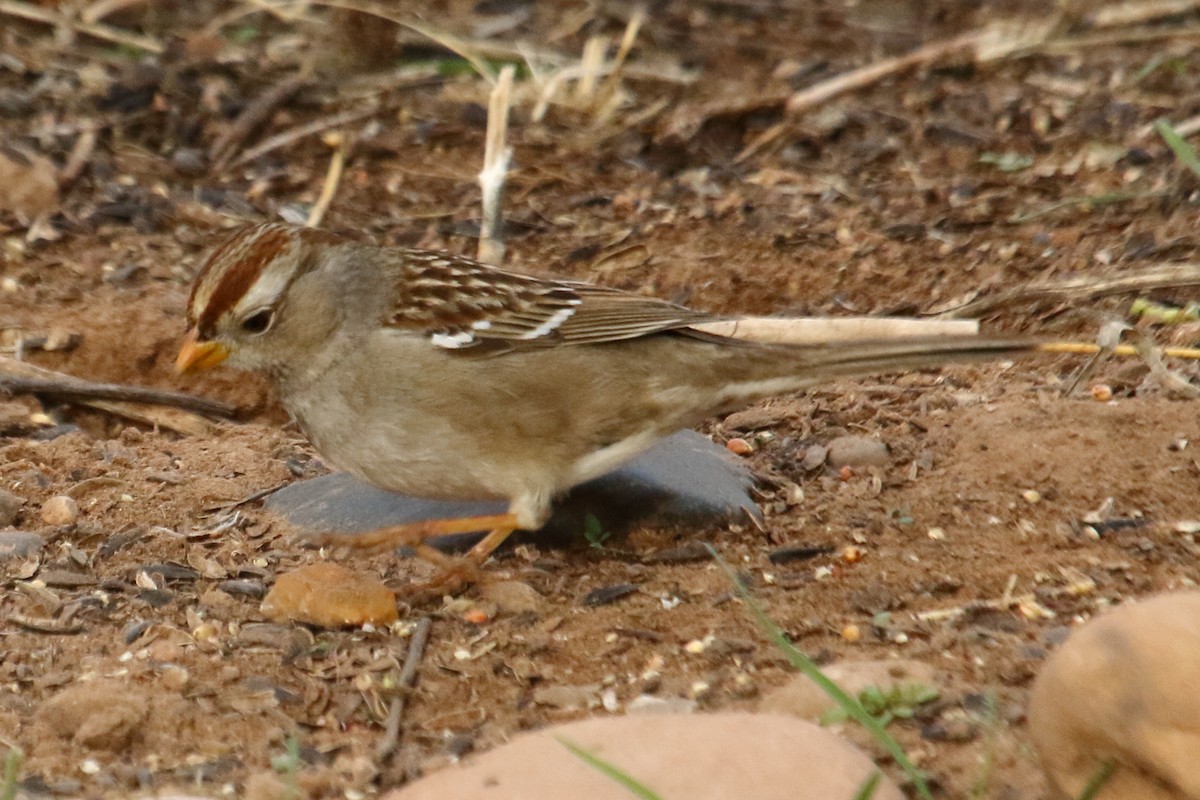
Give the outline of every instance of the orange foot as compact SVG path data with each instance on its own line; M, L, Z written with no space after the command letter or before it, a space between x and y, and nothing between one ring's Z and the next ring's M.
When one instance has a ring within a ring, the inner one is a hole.
M442 567L430 581L396 590L397 595L411 602L421 601L459 592L487 578L481 566L517 527L517 520L512 514L429 520L383 528L351 535L319 534L309 539L319 546L343 546L369 553L385 552L403 546L412 546L419 556ZM427 539L438 536L491 530L463 557L450 556L429 545Z

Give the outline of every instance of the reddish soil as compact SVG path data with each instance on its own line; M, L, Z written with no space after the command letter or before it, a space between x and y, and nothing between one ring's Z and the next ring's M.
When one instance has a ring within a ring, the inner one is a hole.
M316 201L332 150L311 136L244 164L208 171L203 155L253 99L319 55L315 76L234 145L235 155L279 132L377 99L381 109L344 128L357 138L325 226L377 240L474 252L487 85L469 73L438 76L453 59L415 34L362 41L353 22L322 26L251 13L208 35L203 27L241 5L219 2L138 4L103 21L169 45L157 58L82 36L69 43L43 26L0 17L0 136L63 167L82 130L97 130L96 147L31 238L27 219L1 211L5 341L61 330L82 336L74 350L24 353L27 361L84 378L195 391L252 408L251 421L189 438L96 412L20 397L4 408L0 485L24 501L12 527L48 537L40 553L0 563L0 746L23 749L22 787L56 794L125 797L138 788L238 794L298 742L300 787L311 797L368 796L521 730L604 710L563 710L535 702L538 686L610 686L621 704L644 692L697 699L701 707L751 709L790 673L713 562L643 563L642 557L685 541L708 540L746 575L770 615L817 659L916 658L943 674L942 700L890 728L946 795L1033 799L1047 791L1023 729L1028 687L1046 653L1099 607L1195 582L1196 542L1176 524L1197 519L1196 408L1166 392L1139 363L1108 361L1068 395L1083 358L1060 357L834 385L764 405L769 423L750 434L713 421L713 437L747 436L759 444L748 462L761 477L766 529L644 530L606 549L545 550L524 543L488 567L542 593L538 611L506 614L469 594L444 606L414 607L393 631L331 631L264 623L257 604L276 574L321 557L245 497L325 468L254 377L229 372L185 380L171 374L191 275L231 220L273 218ZM1195 256L1196 179L1145 126L1167 112L1178 121L1193 114L1199 60L1189 38L1085 43L1087 19L1064 17L1049 43L992 63L958 55L835 99L796 120L771 145L738 162L738 152L782 118L779 97L837 73L988 25L1003 4L900 2L777 4L773 2L658 3L641 31L630 65L669 64L699 77L686 85L633 72L622 81L626 105L602 124L582 110L553 107L544 122L529 119L536 93L520 80L510 136L515 162L506 196L509 267L592 279L725 313L919 314L1042 280L1127 274ZM620 40L626 6L504 3L505 18L464 2L420 3L425 25L471 38L486 24L502 27L492 43L533 42L576 58L589 34ZM1101 320L1127 317L1130 296L1004 305L985 320L988 329L1092 339ZM427 615L434 625L392 760L374 757L412 624ZM889 466L841 472L801 466L807 447L849 433L880 437L893 451ZM49 697L98 680L91 739ZM426 566L379 556L353 564L397 583L429 574ZM47 526L40 505L65 493L80 505L77 524ZM638 591L607 606L584 606L588 591L628 582ZM971 725L953 741L930 732L948 711L965 711ZM784 545L829 547L813 559L774 564L767 555ZM684 645L711 634L724 644L693 655ZM1197 20L1174 18L1147 29L1165 34ZM784 505L788 481L803 487L803 501ZM1158 291L1154 300L1183 304L1186 291ZM1107 383L1115 399L1098 403L1088 389ZM1184 342L1188 327L1157 333ZM661 659L652 687L641 675ZM734 102L763 96L758 110Z

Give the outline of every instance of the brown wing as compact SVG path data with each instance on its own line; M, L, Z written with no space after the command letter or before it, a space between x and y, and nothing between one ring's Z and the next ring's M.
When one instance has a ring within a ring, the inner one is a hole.
M476 348L489 343L503 347L592 344L644 336L713 320L711 316L666 301L584 283L539 278L501 270L458 255L406 249L398 266L395 303L388 324L394 328L427 333L435 346L456 350Z

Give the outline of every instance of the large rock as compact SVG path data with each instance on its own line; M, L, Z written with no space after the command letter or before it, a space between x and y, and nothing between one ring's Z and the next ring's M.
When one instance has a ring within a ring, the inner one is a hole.
M853 797L876 768L867 756L834 734L815 725L786 716L722 713L707 715L658 715L593 718L518 736L513 741L459 766L449 767L386 796L384 800L492 800L496 798L521 798L525 800L627 800L634 795L620 784L567 749L564 740L613 765L661 797L694 800L728 800L733 797L759 800L826 800ZM876 800L903 800L903 794L885 777L871 796Z
M556 504L552 520L538 533L559 542L580 536L590 515L595 516L604 532L618 533L645 522L683 522L711 524L760 514L748 492L751 481L747 468L702 435L692 431L681 431L663 440L636 459L613 472L577 487ZM495 501L465 502L438 501L408 496L373 488L342 472L294 483L266 498L265 507L302 530L315 533L353 533L428 519L498 514L506 511L506 503ZM479 538L475 533L462 536L443 536L432 543L448 548L467 546Z
M1200 605L1200 591L1164 595L1119 608L1084 625L1047 662L1032 691L1029 712L1029 728L1050 782L1061 796L1077 797L1107 761L1117 766L1097 800L1200 800Z

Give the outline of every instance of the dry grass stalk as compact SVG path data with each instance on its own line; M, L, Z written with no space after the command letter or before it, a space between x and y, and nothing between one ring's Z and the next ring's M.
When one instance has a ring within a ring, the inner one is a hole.
M698 329L714 334L752 341L777 344L809 345L845 341L876 340L897 340L938 336L958 336L979 334L979 323L973 320L931 320L904 318L855 317L821 318L793 318L747 317L695 325Z
M501 71L490 97L483 169L478 177L482 192L482 214L481 231L477 254L481 261L494 264L502 264L504 256L504 244L501 236L502 216L502 190L507 174L512 151L506 144L508 119L515 68L508 64Z
M608 44L606 37L592 37L586 42L580 62L545 73L538 68L535 56L528 53L524 56L535 82L539 87L539 97L531 115L532 122L542 121L550 106L555 103L585 111L591 115L593 127L597 127L610 120L625 98L621 88L622 77L627 68L627 60L644 20L644 11L639 9L628 21L613 62L606 64L603 57ZM562 96L562 86L575 81L574 91L567 97Z
M1088 20L1093 28L1121 27L1157 21L1167 17L1183 15L1200 7L1200 0L1135 0L1131 2L1114 3L1104 6L1089 15Z
M1172 124L1171 127L1180 137L1187 138L1199 132L1200 132L1200 114L1189 118L1177 124ZM1135 141L1145 140L1156 134L1156 128L1155 123L1150 123L1139 128L1135 134Z
M1023 286L988 297L980 298L937 314L938 318L977 318L1003 307L1017 303L1074 301L1077 305L1083 299L1126 293L1152 291L1158 289L1200 286L1200 263L1185 263L1165 264L1140 270L1133 274L1094 277L1089 276Z
M328 141L334 149L320 195L310 211L306 221L306 227L319 227L332 202L344 171L345 162L348 154L350 144L349 137L341 133L335 133L328 136Z

